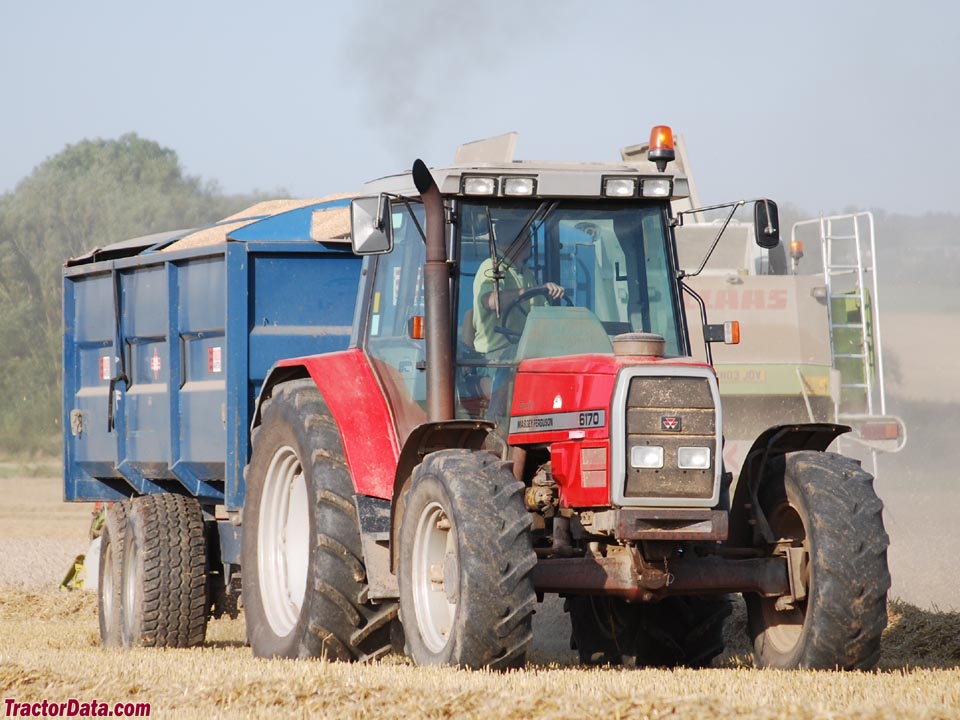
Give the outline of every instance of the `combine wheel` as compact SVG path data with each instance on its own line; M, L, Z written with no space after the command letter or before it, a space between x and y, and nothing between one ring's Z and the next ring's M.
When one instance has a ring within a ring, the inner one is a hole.
M139 497L133 500L128 511L126 528L123 535L121 625L124 646L173 647L191 647L204 642L207 618L206 573L206 549L203 518L199 504L195 499L175 494L164 493Z
M565 605L571 616L572 644L578 652L582 663L597 665L608 664L615 665L708 667L713 658L723 652L723 623L732 610L727 598L707 596L670 597L655 603L628 603L622 599L602 596L571 596Z
M886 596L891 583L886 560L887 539L882 520L882 504L873 489L873 478L854 461L834 453L794 452L773 462L759 498L774 535L781 540L770 552L781 554L793 547L794 556L800 558L796 572L804 581L807 596L802 600L746 595L749 626L758 665L772 668L871 669L879 659L881 634L887 623Z
M404 494L399 539L399 568L400 608L408 655L421 665L434 664L501 669L523 666L532 636L531 622L536 600L531 574L536 562L529 533L530 519L522 501L522 487L506 464L490 453L461 450L445 450L429 454L414 472L409 490Z
M374 604L367 600L367 582L362 556L359 522L352 498L355 491L345 460L339 431L314 383L308 379L279 384L262 410L263 423L254 431L252 460L248 469L242 555L244 608L249 642L257 657L322 657L343 661L373 659L390 651L392 621L397 617L396 603Z
M113 504L106 512L106 519L102 528L99 564L98 609L101 644L106 647L114 647L123 645L121 629L122 563L125 530L131 501L125 500Z

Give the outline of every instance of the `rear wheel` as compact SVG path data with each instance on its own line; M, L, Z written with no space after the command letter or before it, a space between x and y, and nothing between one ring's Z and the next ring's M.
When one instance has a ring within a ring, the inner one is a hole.
M705 667L724 650L723 631L724 621L731 611L730 603L726 598L705 596L669 597L655 603L629 603L620 598L597 596L571 596L565 604L571 616L572 643L584 664L598 664L677 667Z
M122 636L124 646L173 647L191 647L203 642L207 624L206 561L206 547L202 512L196 499L165 493L139 497L132 501L125 530L122 558Z
M390 625L397 615L395 601L377 605L368 600L357 513L352 499L355 489L345 462L339 430L311 379L279 384L262 410L263 422L254 433L252 457L247 477L242 556L244 608L248 638L256 657L324 657L337 660L364 660L378 657L390 651Z
M106 518L102 530L99 563L98 605L99 627L102 646L115 647L123 644L121 629L121 600L124 535L130 503L129 499L113 504L106 512Z
M400 608L408 655L421 665L433 664L502 669L523 666L532 636L531 622L536 600L531 574L536 562L529 533L530 520L521 498L522 487L506 464L490 453L461 450L445 450L429 454L414 472L409 490L404 494L399 539L399 568Z
M749 628L758 665L775 668L870 669L879 660L881 635L887 623L886 596L891 583L886 558L888 539L882 521L882 505L873 488L873 478L853 460L833 453L796 452L772 461L769 475L759 494L761 505L778 542L770 553L781 554L792 551L800 561L796 568L806 587L806 598L785 603L783 599L746 595Z

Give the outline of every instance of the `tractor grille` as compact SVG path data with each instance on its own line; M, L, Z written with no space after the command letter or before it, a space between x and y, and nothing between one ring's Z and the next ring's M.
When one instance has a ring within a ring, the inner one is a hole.
M626 434L624 466L625 470L624 498L654 498L688 500L707 500L713 496L717 458L716 453L717 414L709 381L704 377L673 377L641 376L631 378L626 401ZM710 447L710 466L702 469L682 469L678 467L678 451L680 447ZM663 467L658 469L632 467L631 454L634 446L658 446L663 448Z

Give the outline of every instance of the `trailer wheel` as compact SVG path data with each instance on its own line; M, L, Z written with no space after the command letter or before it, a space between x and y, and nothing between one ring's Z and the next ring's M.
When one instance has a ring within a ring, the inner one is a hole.
M370 660L390 651L390 624L398 616L395 601L376 605L368 600L357 512L352 498L355 488L345 461L339 430L313 381L301 380L279 384L262 410L262 423L254 432L252 457L247 474L242 555L242 592L248 639L257 657L324 657L334 660Z
M122 598L121 607L123 644L128 647L191 647L203 642L207 625L206 562L206 547L202 512L196 499L170 493L163 493L138 497L132 501L127 517L122 557Z
M596 596L571 596L565 603L571 617L572 634L571 643L578 652L582 663L593 665L614 665L707 667L714 658L724 650L723 626L732 609L727 597L701 596L677 596L650 603L629 603L619 598Z
M886 554L888 539L882 520L882 503L873 491L873 477L852 460L836 454L804 451L790 454L773 462L758 498L774 534L782 540L777 548L802 548L803 568L800 575L807 580L807 598L787 607L776 599L747 594L748 628L752 637L757 664L766 668L869 669L879 660L881 635L887 623L886 598L890 583Z
M129 500L113 503L106 512L106 516L101 535L101 544L99 561L98 610L100 637L102 645L106 647L122 646L121 617L122 578L124 536L130 504Z
M506 464L490 453L464 450L444 450L429 454L413 473L410 487L404 495L399 533L399 565L400 613L406 640L406 653L419 664L502 669L523 666L532 636L532 617L536 600L531 573L537 562L529 535L530 520L522 500L522 487Z

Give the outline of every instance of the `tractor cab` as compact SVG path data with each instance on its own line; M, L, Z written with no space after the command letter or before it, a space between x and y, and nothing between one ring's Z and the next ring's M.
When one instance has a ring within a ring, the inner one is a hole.
M444 206L443 240L449 271L449 325L439 329L425 314L426 213L408 174L371 183L367 190L381 190L381 195L354 200L354 241L356 252L369 253L364 277L368 287L358 335L389 397L401 441L428 418L427 344L430 336L451 348L453 418L491 421L505 437L516 369L526 360L577 355L612 354L614 337L628 333L653 333L663 338L663 354L671 358L690 354L677 274L670 202L687 194L684 177L659 173L652 162L596 164L515 162L458 165L430 171L438 181Z

